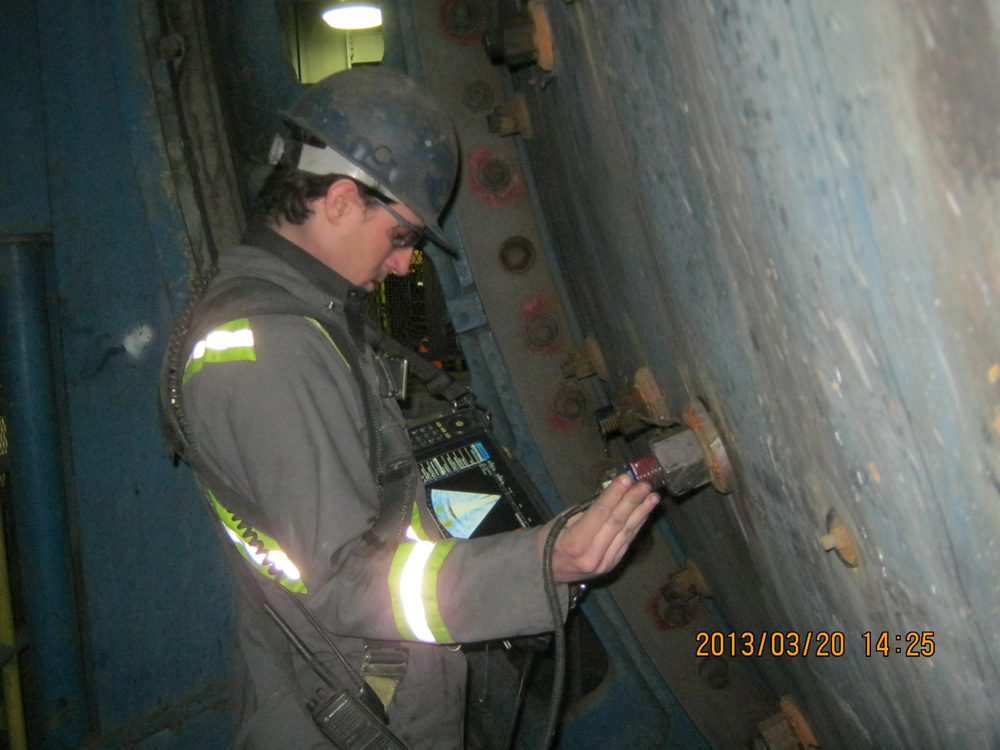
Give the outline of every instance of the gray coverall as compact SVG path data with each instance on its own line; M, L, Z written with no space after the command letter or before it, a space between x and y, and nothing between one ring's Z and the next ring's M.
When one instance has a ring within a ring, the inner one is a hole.
M314 321L298 315L262 315L217 326L192 353L185 370L184 401L195 439L204 460L235 490L259 509L267 548L275 550L254 572L266 585L268 599L323 661L340 670L328 647L288 597L299 597L352 665L360 666L365 640L405 642L410 662L388 710L391 729L415 750L457 750L462 747L466 668L464 656L455 644L534 634L553 628L544 593L536 528L472 540L444 540L427 509L424 489L407 440L402 416L394 399L382 397L373 352L360 342L360 365L371 392L372 425L366 418L359 385L341 351L315 321L322 319L347 330L350 316L359 315L366 293L272 230L261 226L250 230L243 244L224 252L210 290L230 278L252 276L275 282L315 309ZM235 673L236 747L263 750L329 748L304 707L321 683L245 590L241 596ZM378 429L382 466L414 469L393 538L380 544L369 532L383 511L369 457L371 430ZM413 608L412 590L415 574L424 607ZM406 527L414 527L421 542L407 540ZM560 601L567 601L566 587L559 586ZM229 535L239 549L238 531Z

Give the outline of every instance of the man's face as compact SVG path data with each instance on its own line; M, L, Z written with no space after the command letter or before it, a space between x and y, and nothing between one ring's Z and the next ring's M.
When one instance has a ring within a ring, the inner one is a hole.
M339 267L335 269L350 282L371 291L390 275L407 275L413 252L413 246L394 247L393 239L406 234L407 229L384 205L376 204L362 210L350 251L340 258ZM400 204L394 204L390 207L405 221L416 227L421 227L422 223L410 209Z

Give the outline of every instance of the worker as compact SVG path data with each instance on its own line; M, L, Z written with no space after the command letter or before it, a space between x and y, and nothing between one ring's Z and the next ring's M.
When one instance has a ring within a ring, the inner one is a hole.
M453 127L436 103L406 76L383 68L363 67L337 73L308 88L286 114L292 136L276 138L275 165L259 194L260 220L251 224L241 244L220 253L219 269L185 325L196 331L216 291L249 279L275 284L303 309L293 314L260 313L249 298L245 309L211 325L183 355L181 387L186 425L199 458L193 463L225 541L261 586L241 588L234 674L235 747L258 750L330 748L310 712L325 683L263 605L267 605L331 672L344 676L340 660L379 687L390 730L413 750L458 750L462 747L466 662L459 644L541 633L554 629L543 582L543 547L551 525L467 540L446 538L429 513L424 488L381 355L364 342L364 298L391 274L406 275L414 248L426 238L447 245L438 221L456 182L458 149ZM613 569L659 499L649 486L624 476L614 479L587 511L571 519L555 540L551 566L561 608L568 609L567 584L602 575Z

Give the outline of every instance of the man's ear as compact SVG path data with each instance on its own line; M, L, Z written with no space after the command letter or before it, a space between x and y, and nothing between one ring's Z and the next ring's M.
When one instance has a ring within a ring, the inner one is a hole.
M323 200L322 207L328 220L332 223L338 223L347 216L362 205L360 193L356 184L351 179L343 178L333 182L329 187Z

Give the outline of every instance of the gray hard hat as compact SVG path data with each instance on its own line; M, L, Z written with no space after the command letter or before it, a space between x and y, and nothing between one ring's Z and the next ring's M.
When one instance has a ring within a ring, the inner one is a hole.
M458 147L453 125L438 104L410 78L391 69L365 66L335 73L310 86L284 115L288 121L324 143L328 148L302 147L296 166L302 170L319 174L345 174L410 208L426 226L428 234L446 249L452 250L439 225L440 215L451 197L457 175ZM280 150L280 137L274 146Z

